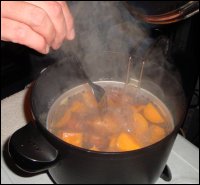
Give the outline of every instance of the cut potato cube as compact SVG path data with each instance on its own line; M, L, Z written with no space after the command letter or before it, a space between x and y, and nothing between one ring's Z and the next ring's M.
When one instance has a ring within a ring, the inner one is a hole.
M148 123L146 119L139 113L135 112L133 115L134 127L135 132L139 134L143 134L147 133L148 129Z
M143 105L131 105L130 107L131 111L135 112L139 112L143 111L143 110L145 106Z
M121 151L126 151L135 150L141 148L140 146L134 138L135 137L133 137L126 133L121 133L117 139L117 140L116 144L118 149Z
M143 110L145 107L145 105L138 105L137 107L136 105L136 110L139 112L143 111Z
M148 103L144 108L144 112L143 110L145 118L153 123L162 123L164 122L164 118L162 116L156 108L152 103Z
M84 92L83 92L82 96L83 96L85 103L88 107L93 108L97 108L97 102L94 95L91 90L89 90Z
M72 105L70 107L68 111L73 112L81 112L85 111L86 107L82 102L78 101L74 101Z
M70 133L64 132L62 136L63 141L64 141L71 144L76 146L81 147L82 145L83 136L82 133Z
M155 125L152 125L150 128L150 140L151 144L152 144L164 138L165 136L165 132L163 128L159 126Z
M93 146L93 147L89 149L95 151L100 151L96 146Z
M70 119L71 117L71 112L68 111L66 112L65 113L60 119L61 120L57 120L59 121L55 124L55 128L61 128L65 126Z
M116 149L116 145L117 139L116 137L112 137L109 144L109 149L110 151L114 151Z

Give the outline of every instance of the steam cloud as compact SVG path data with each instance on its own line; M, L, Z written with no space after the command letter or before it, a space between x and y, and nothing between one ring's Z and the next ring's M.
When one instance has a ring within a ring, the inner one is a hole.
M154 41L149 35L148 27L132 16L129 13L123 4L123 2L103 1L76 1L68 3L73 16L75 23L76 37L74 41L66 41L63 45L61 49L64 54L71 51L77 55L81 60L88 75L92 80L103 79L115 79L124 82L129 58L130 54L134 54L133 63L132 77L138 78L141 67L141 59L144 55L147 49ZM172 101L177 100L177 96L182 97L183 94L178 83L175 83L177 78L177 72L173 65L167 62L162 49L158 45L153 50L145 63L142 84L145 88L151 91L165 102L167 102L174 112L179 116L178 109ZM161 45L168 46L167 40L162 40ZM168 72L170 71L174 74L172 75ZM165 69L169 70L166 74Z
M113 64L115 67L115 71L123 72L118 68L122 68L126 69L128 60L127 58L130 54L131 50L139 46L141 42L144 42L148 37L147 31L141 26L139 21L129 14L128 10L124 7L123 2L101 1L86 1L82 2L80 1L70 3L70 8L72 12L75 22L76 35L76 39L70 43L69 42L65 42L62 48L63 52L73 51L77 55L81 58L89 75L93 76L93 72L96 75L102 68L107 71L113 71ZM119 60L113 61L105 62L102 55L107 52L115 53L113 55L124 56L124 61L119 62ZM101 60L97 60L97 55L99 58L99 54Z

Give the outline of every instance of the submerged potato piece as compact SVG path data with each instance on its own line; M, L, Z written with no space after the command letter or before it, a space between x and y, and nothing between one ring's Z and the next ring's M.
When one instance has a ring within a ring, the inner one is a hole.
M159 126L155 125L152 125L150 128L150 140L151 144L152 144L164 138L165 136L165 132L163 128Z
M93 147L89 149L95 151L100 151L96 146L93 146Z
M83 146L89 149L93 147L95 147L99 150L105 150L108 146L109 143L108 142L107 138L105 137L90 133L91 134L85 134L83 138Z
M126 133L121 133L117 139L117 140L116 144L118 149L121 151L126 151L135 150L141 148L141 147L137 142L134 137L133 137Z
M122 106L122 101L121 103L122 95L119 93L112 93L114 94L108 93L107 96L107 103L109 107L114 108L121 106Z
M131 105L130 107L131 111L135 112L139 112L143 111L143 110L145 106L143 105Z
M140 112L144 110L145 106L146 105L137 105L139 106L135 106L137 111Z
M74 101L70 107L69 107L68 111L71 112L82 112L86 110L86 106L84 105L85 104L79 101Z
M55 128L61 128L65 126L70 119L71 117L71 112L68 111L66 112L65 113L54 125Z
M143 110L145 118L153 123L164 123L164 119L156 108L152 103L148 103L144 108L144 112Z
M147 133L148 129L148 124L147 120L140 114L141 113L135 112L133 115L134 128L135 132L139 134L143 134Z
M63 116L56 122L55 127L56 128L61 128L67 125L71 119L72 115L72 113L77 112L77 113L86 111L86 107L83 103L78 101L74 101L71 106L67 109L66 110Z
M66 123L64 128L71 132L82 132L83 124L81 121L82 119L80 118L83 118L79 115L77 114L79 113L72 113L70 118L67 123Z
M120 127L119 119L116 119L118 118L114 115L110 114L105 114L107 115L104 115L102 123L102 126L104 126L106 132L113 134L114 132L114 134L120 131L121 128Z
M91 116L91 118L86 121L85 124L86 126L87 124L88 129L92 130L92 132L98 135L105 136L105 135L109 136L110 134L114 134L119 132L121 128L119 122L115 116L111 114L107 114L107 112L105 115L101 117L97 114Z
M66 142L76 146L81 147L82 145L83 136L82 133L72 133L64 132L62 135L62 140Z
M113 136L110 141L108 150L111 151L116 151L116 147L117 137Z
M93 94L91 90L86 90L88 91L84 91L82 94L84 101L87 106L91 108L97 108L97 102L94 95Z

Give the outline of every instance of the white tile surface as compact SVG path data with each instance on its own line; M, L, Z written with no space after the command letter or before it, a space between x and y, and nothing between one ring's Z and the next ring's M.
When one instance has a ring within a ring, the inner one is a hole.
M195 162L195 163L199 163L199 151L196 147L185 140L182 136L178 135L178 136L175 142L174 146L170 155L167 163L172 173L172 179L171 181L166 183L161 179L158 180L158 183L167 184L181 184L179 183L188 184L198 184L199 182L199 168L195 166L191 165ZM190 155L189 160L187 160L183 157L186 155ZM181 150L175 150L180 147L181 145Z
M12 96L1 101L1 183L4 184L53 184L49 177L46 173L33 176L29 177L25 177L18 175L11 170L7 165L3 156L4 145L7 140L12 133L24 125L31 120L28 101L29 94L27 89L26 89ZM158 179L157 184L199 184L199 149L183 138L182 136L178 135L167 163L172 173L172 179L170 182L166 182L161 179Z

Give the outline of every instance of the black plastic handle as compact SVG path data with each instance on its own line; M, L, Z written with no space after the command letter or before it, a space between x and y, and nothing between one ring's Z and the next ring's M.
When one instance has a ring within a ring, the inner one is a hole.
M16 131L11 137L8 144L8 151L10 155L14 160L17 166L23 170L27 172L36 173L41 172L46 170L57 162L58 156L58 152L43 136L39 131L35 124L33 123L29 123L24 127Z

